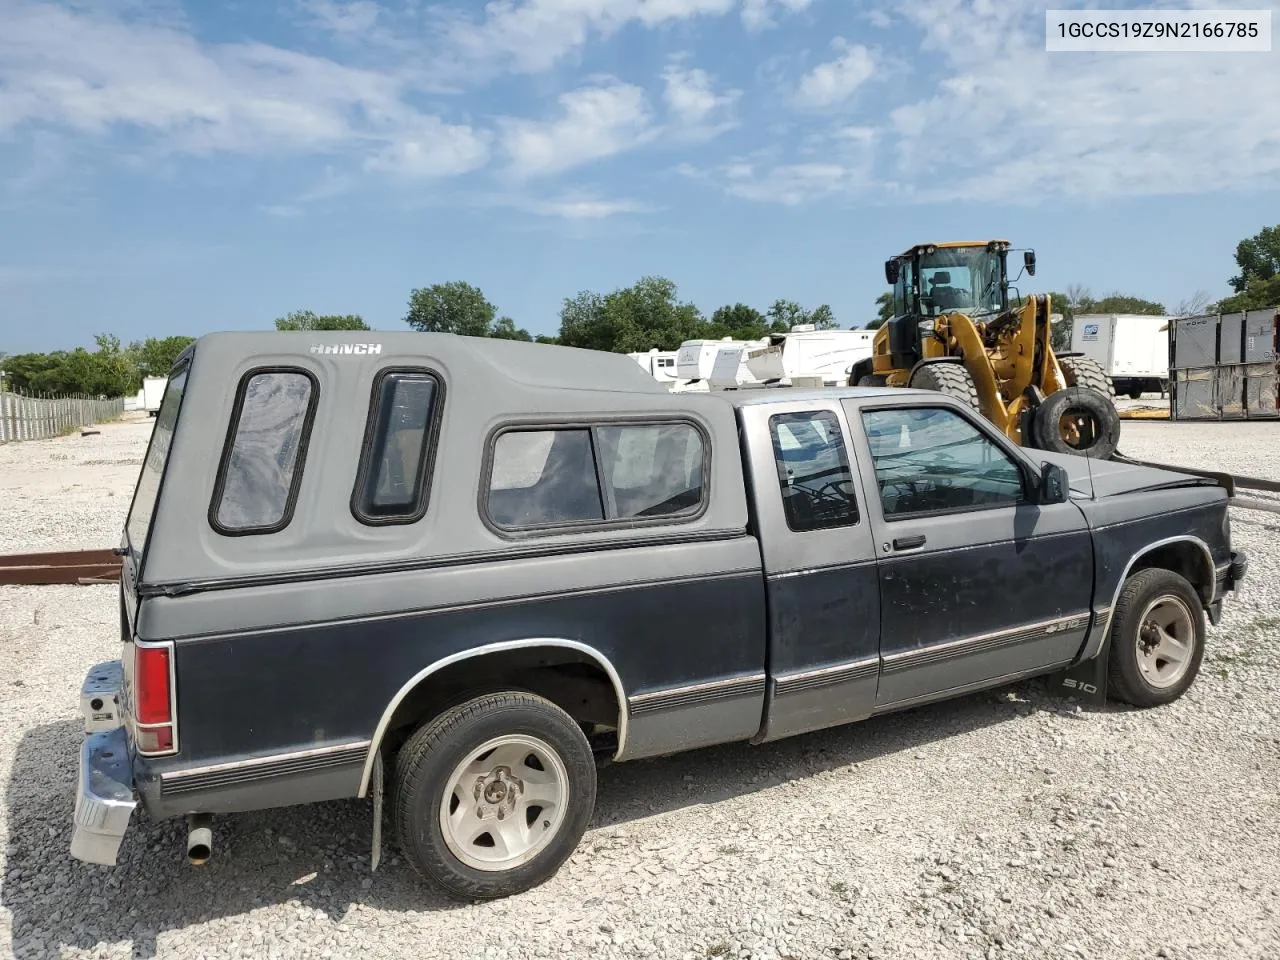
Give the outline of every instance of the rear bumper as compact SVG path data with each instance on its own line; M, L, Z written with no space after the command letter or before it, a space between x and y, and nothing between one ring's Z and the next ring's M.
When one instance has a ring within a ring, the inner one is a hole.
M115 866L119 849L137 804L133 781L131 747L124 728L119 722L119 710L103 709L106 704L118 705L121 678L119 661L97 664L88 672L82 692L82 710L85 716L86 734L81 746L70 854L83 862Z

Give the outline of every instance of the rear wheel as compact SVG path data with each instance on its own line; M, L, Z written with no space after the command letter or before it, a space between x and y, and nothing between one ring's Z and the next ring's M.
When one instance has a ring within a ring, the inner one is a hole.
M461 899L491 899L523 892L551 878L569 856L584 833L596 801L596 770L590 744L577 723L561 709L542 697L516 691L479 696L447 711L420 727L398 751L393 809L400 848L417 871L432 884Z
M970 373L961 363L953 362L929 363L918 368L910 375L909 386L913 388L935 390L966 403L974 410L980 410L980 403L976 386Z
M1110 638L1108 694L1114 698L1138 707L1153 707L1171 702L1182 696L1197 676L1204 653L1205 633L1203 605L1194 588L1185 578L1169 570L1152 568L1138 572L1125 583L1114 611Z
M1087 456L1098 459L1110 458L1118 446L1120 419L1113 402L1105 395L1095 390L1075 385L1056 392L1048 397L1035 409L1032 419L1032 439L1035 447L1052 452Z

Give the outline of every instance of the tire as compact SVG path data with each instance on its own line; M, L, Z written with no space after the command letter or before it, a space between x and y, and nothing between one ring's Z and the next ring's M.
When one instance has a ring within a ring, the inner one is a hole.
M1114 400L1116 393L1114 385L1101 365L1090 357L1082 356L1072 356L1068 357L1059 357L1058 361L1064 375L1067 387L1078 386L1093 389Z
M883 375L865 375L859 378L856 385L860 387L884 387L887 383L887 378Z
M1114 611L1109 640L1108 696L1137 707L1146 708L1167 704L1181 697L1194 681L1200 669L1205 647L1205 616L1200 598L1190 583L1177 573L1162 568L1150 568L1133 575L1124 585ZM1185 655L1174 670L1171 658L1161 661L1160 652L1178 652L1178 647L1156 637L1143 625L1154 620L1159 622L1165 619L1178 626L1165 629L1185 645Z
M1048 397L1034 410L1031 423L1032 442L1036 448L1057 453L1087 456L1097 459L1108 459L1113 455L1118 445L1120 426L1119 415L1112 400L1095 390L1078 386L1058 391ZM1089 420L1087 431L1094 439L1084 446L1073 445L1062 434L1062 419L1072 415L1080 421Z
M980 404L976 386L970 373L960 362L937 362L918 367L911 375L909 382L911 388L935 390L966 403L975 410L980 410Z
M592 816L596 794L596 769L590 744L579 725L554 703L528 692L501 692L476 697L451 708L419 727L397 753L393 791L394 822L400 849L424 880L458 899L489 900L528 891L551 878L576 848ZM508 838L518 847L528 841L529 847L508 856L498 827L504 825L516 832ZM540 806L521 798L535 789L561 800ZM466 811L460 824L446 835L446 803L454 811ZM477 834L471 832L491 823L493 829ZM473 794L483 784L483 794Z

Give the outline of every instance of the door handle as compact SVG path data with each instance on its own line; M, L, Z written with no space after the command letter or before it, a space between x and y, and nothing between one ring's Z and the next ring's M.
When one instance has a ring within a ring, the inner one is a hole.
M905 550L918 548L926 543L926 535L917 535L894 539L893 545L896 550Z

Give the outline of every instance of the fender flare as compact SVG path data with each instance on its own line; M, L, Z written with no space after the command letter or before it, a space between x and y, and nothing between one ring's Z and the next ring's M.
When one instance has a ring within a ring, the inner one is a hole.
M629 704L620 675L610 660L595 648L578 641L561 638L527 638L492 643L464 650L436 660L413 675L400 687L382 712L370 742L357 797L363 798L367 795L376 760L380 755L380 748L391 719L402 702L422 681L443 669L466 660L510 651L532 649L540 647L570 650L588 657L606 673L613 687L618 703L618 745L614 755L616 761L625 753L629 714Z

